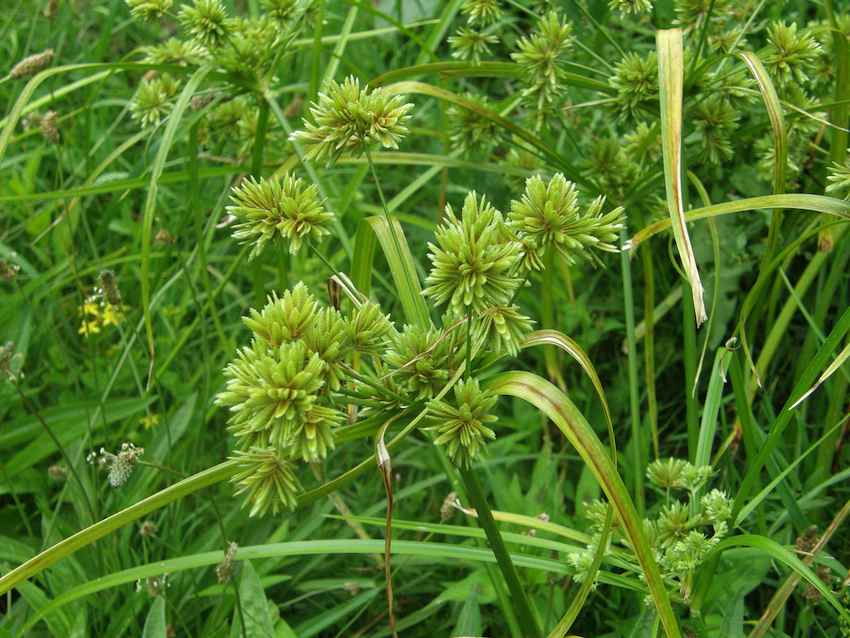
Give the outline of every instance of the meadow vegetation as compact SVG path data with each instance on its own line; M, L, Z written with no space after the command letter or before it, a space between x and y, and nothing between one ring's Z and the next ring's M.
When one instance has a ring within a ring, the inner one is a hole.
M850 343L850 160L850 6L833 0L3 0L0 24L0 588L0 636L407 637L850 637L847 435Z

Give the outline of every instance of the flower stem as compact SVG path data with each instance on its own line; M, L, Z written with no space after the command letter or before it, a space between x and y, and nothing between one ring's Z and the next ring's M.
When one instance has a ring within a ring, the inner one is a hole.
M484 531L510 592L515 614L526 631L527 638L538 638L542 635L538 622L520 581L516 568L511 559L486 500L481 486L474 472L468 468L460 468L460 474L463 481L466 493L477 513L477 520L480 526Z

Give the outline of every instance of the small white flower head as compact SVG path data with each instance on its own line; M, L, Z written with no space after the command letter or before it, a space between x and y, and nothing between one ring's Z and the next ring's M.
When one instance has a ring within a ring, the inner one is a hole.
M224 557L221 563L219 563L215 569L218 582L222 584L229 582L233 574L234 568L234 562L238 546L237 542L229 542L225 551Z
M137 447L132 443L124 442L121 446L120 450L116 455L103 448L97 454L92 452L86 457L86 461L107 470L107 479L110 485L115 488L123 486L129 479L139 459L144 453L144 448Z

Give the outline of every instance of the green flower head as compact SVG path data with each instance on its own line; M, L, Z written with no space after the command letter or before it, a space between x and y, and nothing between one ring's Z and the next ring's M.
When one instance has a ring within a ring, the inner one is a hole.
M325 458L329 450L334 449L334 438L333 431L342 421L343 415L337 410L323 406L316 406L305 414L304 418L293 423L286 440L286 449L292 458L299 458L306 462L311 463L319 461Z
M170 113L172 106L171 100L176 94L178 90L178 82L168 74L164 73L155 77L142 80L136 93L130 103L129 109L132 118L139 121L142 126L155 126L159 124L162 118Z
M657 56L653 50L643 57L636 53L627 53L620 63L616 65L610 83L616 90L617 108L621 118L626 119L638 120L644 118L646 113L657 111L659 98Z
M271 348L262 340L254 340L251 347L242 348L233 362L225 370L226 388L216 396L216 404L230 407L229 429L239 438L244 438L254 444L272 445L282 449L286 447L288 438L294 425L305 420L317 401L319 392L324 385L325 365L317 354L310 355L305 344L301 340Z
M182 66L200 64L207 56L206 49L190 41L185 41L174 38L170 38L161 44L142 47L140 51L144 53L143 62L150 64L178 64Z
M332 163L340 154L346 151L360 155L374 145L395 149L408 130L405 123L411 118L408 112L414 107L409 103L405 103L401 96L388 94L381 88L374 89L362 88L356 78L350 76L341 84L331 80L319 94L317 103L309 109L314 122L305 121L305 130L293 133L292 139L307 144L306 157Z
M418 399L429 399L436 395L448 381L456 368L455 354L457 351L454 334L432 328L427 330L409 324L402 333L395 335L383 358L392 371L393 376Z
M232 458L236 461L237 471L231 480L236 486L235 495L245 494L246 505L251 504L250 516L262 516L270 512L275 515L282 510L292 510L297 506L296 495L301 491L301 487L294 473L292 464L277 450L273 448L254 447L247 450L237 450Z
M349 339L356 350L367 353L378 354L385 344L386 339L395 329L388 315L383 314L380 307L376 303L369 301L355 309L348 324L350 333Z
M623 15L638 15L651 13L653 8L652 0L609 0L609 8Z
M790 83L805 84L809 79L809 74L814 71L816 60L821 51L821 46L807 29L799 31L796 22L789 25L780 22L774 22L768 29L768 45L762 57L765 67L769 70L780 86L784 88Z
M453 149L462 152L473 152L477 151L488 153L495 145L499 143L502 130L500 126L474 109L460 107L452 104L447 111L449 125L448 134ZM463 98L484 108L490 108L485 99L468 93Z
M162 17L171 7L173 0L125 0L129 8L133 17L148 20Z
M475 320L473 329L477 343L484 344L487 350L498 353L505 353L511 356L516 356L523 342L532 329L535 322L520 312L520 308L514 304L509 306L493 306L488 308Z
M470 27L460 27L455 34L449 37L448 41L452 51L452 57L461 60L469 60L476 64L480 63L482 57L490 54L490 46L497 43L498 39L495 35Z
M539 270L542 264L542 257L549 247L554 247L570 263L574 262L576 256L591 248L615 252L619 230L623 228L623 208L618 208L603 215L604 198L597 198L585 210L579 205L577 188L559 173L547 182L538 176L527 179L525 192L520 200L512 202L509 218L510 226L523 244L525 251L524 263L526 267Z
M465 0L465 1L460 11L467 17L467 21L471 24L478 22L485 24L493 23L501 17L502 11L500 4L500 0Z
M429 403L428 419L433 425L427 428L435 434L434 444L445 446L448 455L453 462L463 467L469 467L487 441L496 438L495 432L486 425L497 420L490 412L497 400L497 396L493 393L481 390L475 378L457 382L454 388L454 403L436 400Z
M352 345L350 341L350 328L348 324L339 312L332 308L321 308L307 326L303 339L309 351L319 357L325 365L324 374L328 387L332 390L338 390L345 375L343 365L348 362L352 351Z
M565 55L573 45L572 26L569 22L563 21L556 11L550 11L540 19L533 34L522 38L518 44L518 51L510 55L523 69L529 79L535 84L556 88L558 84L559 67Z
M221 0L194 0L193 5L184 5L178 16L183 27L192 39L202 45L209 47L217 47L227 40L231 31L231 24Z
M250 316L243 318L243 322L253 331L255 335L263 340L273 348L302 337L318 312L318 303L303 283L299 282L293 289L285 292L281 298L274 292L268 298L267 303L261 311L250 309Z
M258 255L269 241L279 238L289 241L289 253L297 254L305 241L316 240L330 233L329 229L334 215L326 211L320 198L316 185L305 186L301 179L288 175L282 179L274 178L255 180L251 178L234 188L231 197L233 203L226 209L239 220L234 235L237 240L254 243L250 257Z
M261 4L268 15L276 20L283 22L294 16L299 4L298 0L261 0Z
M473 191L466 197L460 220L455 215L450 205L446 207L445 220L435 231L436 244L429 243L429 256L432 266L424 293L439 305L448 304L458 315L464 315L467 308L480 312L491 306L508 306L522 281L515 271L522 256L519 243L511 240L501 213L487 202L485 197L478 198Z
M833 162L828 168L826 193L834 196L841 197L846 200L850 200L850 163L845 161L843 164Z

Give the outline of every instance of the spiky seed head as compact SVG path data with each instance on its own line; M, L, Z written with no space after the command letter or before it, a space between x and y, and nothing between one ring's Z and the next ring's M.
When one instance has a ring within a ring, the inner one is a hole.
M668 489L685 490L693 492L701 488L712 475L713 471L710 466L696 466L682 459L669 458L656 460L649 465L646 472L647 477L653 484L662 489Z
M296 10L298 7L298 0L260 0L263 7L268 16L281 22L285 22L295 15Z
M431 425L427 428L435 434L434 444L444 446L449 457L453 462L462 467L469 467L487 441L496 438L495 432L486 424L496 422L496 417L490 413L497 400L497 395L481 389L477 379L472 378L458 382L454 387L454 402L436 401L429 402L428 417Z
M657 54L653 51L643 56L633 52L627 54L616 66L609 82L617 90L616 103L619 114L622 119L638 120L644 117L644 109L657 109L659 91L658 84Z
M510 55L524 70L533 84L546 85L553 89L557 88L558 82L559 67L573 43L572 26L568 21L564 21L556 11L550 11L539 20L533 33L529 36L523 37L518 43L518 51Z
M239 18L229 21L230 33L228 39L228 46L220 47L216 52L215 60L223 70L228 71L241 78L247 83L255 82L259 86L258 80L265 74L270 64L276 57L279 49L285 45L279 24L270 17L265 16L261 18Z
M821 47L809 30L805 29L799 31L796 22L787 25L781 22L775 22L768 27L768 44L761 57L765 66L775 79L781 88L787 88L790 83L805 84L809 79L809 74L814 70Z
M668 546L684 537L692 527L691 520L687 505L676 501L662 508L656 523L657 529L657 540L662 547Z
M345 375L342 365L348 362L352 351L352 345L350 341L350 327L340 313L332 308L321 308L307 326L303 336L303 340L309 352L319 357L324 364L324 376L327 386L332 390L338 390Z
M301 420L294 422L285 442L285 448L292 459L301 459L306 462L311 463L323 460L327 455L328 451L334 449L334 436L333 431L343 420L343 414L337 410L324 406L315 406Z
M719 164L733 157L732 137L737 127L739 116L737 112L728 101L719 95L710 95L696 106L692 115L692 120L700 148L699 156L702 162L710 164Z
M493 306L486 309L477 317L474 323L474 331L476 342L485 345L487 350L497 353L503 353L513 356L517 355L522 344L534 326L534 321L520 312L520 308L514 304L509 306Z
M201 45L216 48L226 41L230 34L232 25L221 0L193 0L193 5L183 5L178 16L182 26L191 38Z
M718 489L715 489L701 497L701 505L705 518L714 525L721 523L727 523L732 515L732 501L724 492Z
M235 495L245 495L245 504L250 506L250 516L262 516L270 512L275 515L281 511L294 509L297 504L296 496L301 491L301 487L295 475L291 462L278 450L272 447L254 447L247 450L237 450L232 458L237 464L237 471L231 480L236 486Z
M479 22L482 24L490 24L498 20L502 15L502 10L500 0L465 0L463 5L461 11L467 18L468 23L473 24Z
M342 153L347 151L355 155L363 154L372 146L379 145L385 148L398 149L398 144L408 131L406 123L410 118L409 111L413 108L412 104L404 102L402 96L389 94L382 88L371 89L362 87L356 77L350 76L340 84L332 80L327 83L318 97L318 102L310 107L313 122L305 120L305 130L294 132L292 139L306 143L306 157L330 164Z
M503 128L491 119L484 116L477 110L458 106L453 104L449 107L447 114L449 125L448 133L453 149L463 152L472 152L479 151L487 154L500 140ZM485 98L468 93L463 98L485 109L490 108Z
M163 43L155 45L144 46L140 50L143 54L142 62L150 64L177 64L182 66L199 64L209 56L206 49L194 42L181 40L174 38L170 38Z
M139 121L143 127L158 125L163 117L167 116L171 109L171 100L176 94L179 88L176 80L167 73L148 78L142 80L129 106L132 118Z
M653 6L652 0L609 0L608 4L610 9L619 13L624 16L633 15L638 16L644 14L648 14L652 12Z
M254 340L250 347L245 347L239 350L235 359L225 369L226 387L216 398L216 404L230 407L229 428L237 438L244 438L254 443L284 447L288 436L295 423L303 421L317 403L319 390L324 386L325 365L317 354L310 355L302 340L271 347L262 340Z
M577 187L558 172L547 182L537 175L526 180L526 189L520 200L512 202L509 217L509 225L522 244L524 252L523 264L526 268L540 270L543 256L550 247L556 249L569 263L573 263L577 256L592 248L608 251L616 251L615 242L623 225L623 208L618 208L603 214L604 198L596 198L585 208L579 204Z
M251 257L258 255L270 240L278 238L288 241L290 254L297 254L305 241L316 241L329 233L333 217L325 208L315 185L305 185L300 178L289 175L282 178L261 178L258 182L251 177L233 190L231 196L232 203L226 209L240 221L235 227L234 237L239 241L253 243Z
M125 0L133 17L145 20L151 20L160 18L170 10L174 0Z
M491 306L509 305L522 280L515 271L522 256L519 244L511 239L501 213L487 202L486 198L471 191L465 199L460 220L456 217L450 205L446 206L444 222L435 231L436 244L429 242L429 258L433 265L425 283L429 284L424 293L440 305L448 304L456 314L463 316L467 308L480 312Z
M842 164L833 162L828 168L826 193L835 196L841 197L846 200L850 200L850 163L846 162Z
M54 55L53 49L46 49L45 51L28 56L16 64L9 73L10 79L16 79L31 76L45 68L52 62Z
M498 39L495 35L470 27L460 27L448 40L452 53L452 57L461 60L469 60L475 64L480 63L482 57L491 54L490 46L497 43Z
M641 165L649 165L657 163L662 154L660 131L660 127L654 125L650 125L645 122L639 122L634 130L624 135L624 145L626 155Z
M384 346L386 337L392 333L395 329L388 315L383 314L379 305L369 300L354 310L349 321L349 339L354 348L363 353L378 354Z
M649 481L657 487L661 489L684 489L684 471L689 464L685 460L673 458L658 459L649 464L646 471L646 475Z
M269 295L267 302L261 311L250 309L248 317L242 318L245 325L251 329L255 335L274 348L302 337L318 311L318 303L303 282L299 282L293 289L285 291L282 297L278 297L276 291Z
M418 399L429 399L434 397L448 381L457 366L455 334L431 328L427 330L413 325L407 325L403 331L393 337L383 358L391 370L392 378L396 380Z
M683 27L692 29L695 31L703 27L709 19L713 22L720 21L729 14L731 4L729 0L674 0L674 8L676 15L676 22Z

